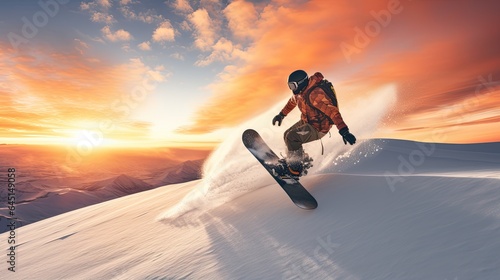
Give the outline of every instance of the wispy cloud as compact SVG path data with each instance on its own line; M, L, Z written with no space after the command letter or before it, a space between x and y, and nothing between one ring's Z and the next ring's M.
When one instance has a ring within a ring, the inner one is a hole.
M75 49L82 55L89 49L89 45L85 42L79 39L74 39L75 45Z
M183 55L177 52L178 53L174 53L170 55L170 57L175 58L175 59L183 61L185 59Z
M92 12L91 15L91 19L93 22L97 22L109 24L116 22L114 16L106 13L98 12Z
M112 4L109 0L94 0L96 1L84 2L80 2L80 10L89 12L91 21L96 22L110 24L115 23L116 21L113 15L108 12L109 8L111 8Z
M151 23L160 22L164 20L163 16L158 14L153 10L148 10L144 12L135 12L131 7L127 6L123 6L119 8L119 10L126 19L140 21L146 23Z

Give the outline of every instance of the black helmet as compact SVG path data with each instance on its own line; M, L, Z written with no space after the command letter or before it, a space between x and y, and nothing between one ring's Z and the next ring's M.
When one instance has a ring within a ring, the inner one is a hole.
M296 70L289 75L288 81L288 85L290 89L295 94L296 94L300 93L303 89L307 87L309 81L308 76L306 72L302 70Z

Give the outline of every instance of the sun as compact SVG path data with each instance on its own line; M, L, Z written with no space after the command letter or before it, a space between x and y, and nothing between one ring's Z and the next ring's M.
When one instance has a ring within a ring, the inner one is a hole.
M112 147L123 147L131 144L126 141L118 139L108 138L105 134L98 130L93 130L81 129L73 132L71 140L72 144L83 149L91 149L103 147L109 148Z

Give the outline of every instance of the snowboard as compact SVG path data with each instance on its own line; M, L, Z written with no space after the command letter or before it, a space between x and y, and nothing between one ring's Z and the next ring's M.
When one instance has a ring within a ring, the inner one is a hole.
M258 132L252 129L248 129L243 132L242 139L245 146L262 165L283 189L297 207L304 209L315 209L318 205L316 200L302 185L299 181L288 175L278 174L273 167L279 164L279 158L269 147L258 133Z

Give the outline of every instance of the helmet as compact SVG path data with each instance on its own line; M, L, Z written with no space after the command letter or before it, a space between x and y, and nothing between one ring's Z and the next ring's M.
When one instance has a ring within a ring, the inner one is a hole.
M307 87L309 81L308 76L306 72L302 70L296 70L289 75L288 81L288 85L290 89L295 94L296 94L300 93L303 89Z

